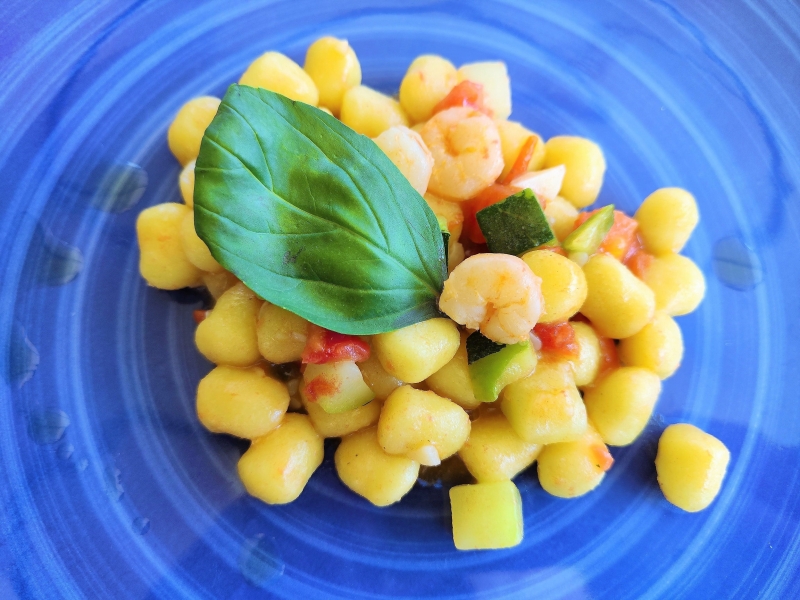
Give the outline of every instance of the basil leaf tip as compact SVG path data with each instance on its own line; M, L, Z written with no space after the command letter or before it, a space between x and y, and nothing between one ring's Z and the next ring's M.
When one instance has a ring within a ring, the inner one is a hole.
M297 314L318 325L342 333L367 335L389 331L440 315L436 304L446 276L445 252L439 223L425 201L373 141L316 108L266 90L232 84L203 138L196 163L194 199L196 231L218 262L264 299Z

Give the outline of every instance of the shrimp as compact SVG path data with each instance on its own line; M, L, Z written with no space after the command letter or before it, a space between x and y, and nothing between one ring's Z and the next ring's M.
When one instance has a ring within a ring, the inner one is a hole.
M434 162L433 157L418 133L404 126L393 126L377 136L373 140L408 180L417 192L424 194L428 186Z
M528 340L530 333L543 311L543 299L541 291L541 280L522 259L511 255L486 253L470 256L456 267L445 282L439 305L440 309L454 321L471 329L479 329L484 336L498 343L511 344Z
M462 201L473 197L496 180L503 170L504 165L499 133L495 123L484 114L468 107L454 107L442 111L434 115L421 130L421 136L434 158L433 170L428 189L433 193L455 200Z

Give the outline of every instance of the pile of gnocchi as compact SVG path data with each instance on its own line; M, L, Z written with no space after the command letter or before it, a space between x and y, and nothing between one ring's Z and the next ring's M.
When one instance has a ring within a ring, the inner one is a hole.
M679 368L683 353L681 330L674 318L694 311L706 293L703 273L680 252L700 219L693 195L679 188L660 188L645 199L632 218L610 207L585 212L599 194L606 166L601 147L586 138L561 136L545 139L511 119L510 82L503 62L480 62L457 67L442 57L425 54L412 62L394 98L362 85L359 59L346 41L325 36L309 46L303 67L276 51L258 57L241 76L240 84L267 89L324 110L378 145L425 200L447 231L448 276L438 304L444 316L378 335L357 337L329 331L262 299L218 263L195 231L193 208L194 166L204 132L221 102L212 96L192 99L181 108L168 130L168 145L183 167L178 182L183 201L145 208L137 222L141 274L150 286L166 290L205 286L215 302L211 311L196 311L196 347L216 367L198 383L197 418L210 431L252 440L237 467L247 492L269 504L296 500L323 459L323 439L342 438L333 458L342 484L378 507L398 502L417 483L421 467L462 462L473 481L450 489L454 543L457 549L507 548L522 542L522 503L513 479L534 465L543 490L557 497L574 498L596 489L614 462L608 447L631 445L648 424L665 380ZM689 512L708 507L720 489L730 455L722 442L690 424L669 425L660 439L656 464L658 481L668 501ZM516 209L542 215L542 222L522 233L536 237L522 252L501 251L521 241L505 227L496 208L514 199Z

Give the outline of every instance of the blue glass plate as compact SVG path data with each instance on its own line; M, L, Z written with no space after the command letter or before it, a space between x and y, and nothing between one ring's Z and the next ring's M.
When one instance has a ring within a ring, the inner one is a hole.
M161 1L5 0L0 7L0 563L1 598L607 598L800 598L799 553L800 336L800 194L800 8L790 0L728 2L588 0L473 2ZM616 464L599 490L571 502L547 496L531 471L517 478L524 498L525 541L513 550L458 553L452 546L446 489L417 488L397 506L378 510L339 484L329 456L297 503L270 507L245 495L234 468L243 444L205 432L194 416L194 387L211 366L194 350L192 313L205 299L197 292L168 293L146 288L138 274L134 222L142 207L178 199L178 166L167 148L165 131L176 110L188 97L218 94L262 51L275 48L301 61L308 43L325 33L350 39L362 62L366 84L395 91L408 63L419 53L439 53L458 63L486 59L506 60L513 83L514 117L547 137L561 132L587 136L602 144L610 167L600 201L633 210L648 193L661 186L684 186L697 196L703 220L686 250L708 277L708 295L698 312L680 319L687 347L683 366L666 384L652 421L635 445L613 450ZM657 487L653 463L658 436L668 423L691 421L725 441L733 455L723 491L708 511L688 515L666 503Z

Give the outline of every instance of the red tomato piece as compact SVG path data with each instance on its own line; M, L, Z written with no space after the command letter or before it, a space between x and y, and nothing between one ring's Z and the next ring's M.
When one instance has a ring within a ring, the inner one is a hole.
M368 359L370 355L370 346L365 342L356 336L339 333L311 324L305 348L302 354L302 363L307 364L320 364L345 360L352 360L356 362L360 362Z
M591 446L590 450L591 454L595 461L595 463L602 471L606 472L610 469L614 462L613 458L605 444L596 444Z
M521 190L516 187L499 184L493 184L486 188L474 198L468 202L463 204L464 214L464 226L463 231L469 240L477 244L485 244L486 240L482 233L478 224L476 216L477 212L487 207L502 201Z
M448 94L433 108L433 114L455 107L468 107L481 112L490 116L492 111L486 106L483 87L481 84L469 81L462 81L452 88Z
M521 148L517 157L512 167L501 183L506 184L510 184L513 180L527 172L535 150L537 141L536 136L529 136Z
M610 254L619 260L624 258L637 236L638 224L635 220L619 210L614 210L614 223L601 244L600 251ZM598 211L593 211L580 213L575 222L575 229Z
M641 280L655 257L646 251L639 235L637 234L622 261L639 279Z
M566 322L547 324L540 323L535 326L533 330L542 343L542 351L548 353L556 354L565 358L576 358L579 352L579 347L576 341L574 330L570 323Z
M193 313L193 318L196 324L200 325L199 324L206 319L210 311L206 310L194 310Z

